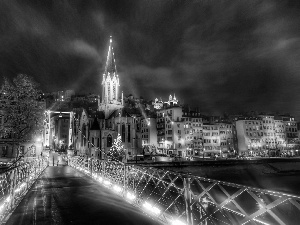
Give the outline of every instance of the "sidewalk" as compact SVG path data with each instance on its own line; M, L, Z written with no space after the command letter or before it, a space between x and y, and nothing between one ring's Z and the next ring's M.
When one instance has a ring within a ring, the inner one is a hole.
M81 225L85 224L118 225L153 225L159 223L146 216L138 209L134 207L112 192L82 173L68 166L55 166L53 167L48 167L30 190L17 208L7 222L6 225L19 224L41 224L45 225L76 224Z

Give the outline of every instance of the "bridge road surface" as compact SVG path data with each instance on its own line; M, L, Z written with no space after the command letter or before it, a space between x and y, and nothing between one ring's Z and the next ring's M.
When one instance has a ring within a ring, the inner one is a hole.
M6 223L8 225L30 224L39 225L53 225L76 224L84 225L85 224L118 225L148 225L161 224L148 217L137 208L133 206L100 184L84 174L68 166L51 166L46 168L39 178L25 196Z

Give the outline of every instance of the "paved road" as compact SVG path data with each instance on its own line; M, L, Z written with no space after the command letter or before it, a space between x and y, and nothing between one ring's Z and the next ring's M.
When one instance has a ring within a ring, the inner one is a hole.
M132 206L120 197L115 195L110 191L82 173L68 166L48 167L36 182L9 219L6 224L8 225L17 224L40 224L47 225L82 224L121 225L150 225L159 224L148 217L136 208Z

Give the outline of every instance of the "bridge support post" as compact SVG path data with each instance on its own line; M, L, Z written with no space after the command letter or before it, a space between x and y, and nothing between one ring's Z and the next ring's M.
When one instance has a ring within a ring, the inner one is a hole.
M11 211L14 207L15 197L15 189L17 177L17 168L13 169L13 170L10 175L10 183L11 181L10 187L9 196L11 199L9 206L9 210Z
M29 188L30 184L30 174L29 163L26 167L26 180L27 190Z
M104 179L105 176L105 160L103 160L101 161L102 171L102 175Z
M124 198L126 195L126 191L127 187L126 189L127 185L127 167L125 163L123 167L124 172L123 177L123 194Z
M90 161L90 168L91 178L93 174L93 158L91 158Z
M192 178L184 178L184 194L186 210L187 222L188 225L193 225L192 211L191 208L191 196L190 183L190 179Z

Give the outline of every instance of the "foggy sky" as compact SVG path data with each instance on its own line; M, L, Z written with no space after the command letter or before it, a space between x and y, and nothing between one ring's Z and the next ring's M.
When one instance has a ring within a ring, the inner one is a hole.
M99 1L77 0L32 0L10 1L0 1L0 75L12 77L19 73L25 73L32 76L38 81L45 92L73 89L78 93L101 93L101 81L104 70L110 35L112 35L117 67L121 85L120 89L127 95L132 94L137 97L142 96L147 99L161 98L165 101L170 94L175 94L180 101L199 108L203 112L218 114L225 112L231 113L248 110L286 113L289 112L300 120L300 5L298 1L212 0L175 0L171 1L151 0L126 1L106 0Z

